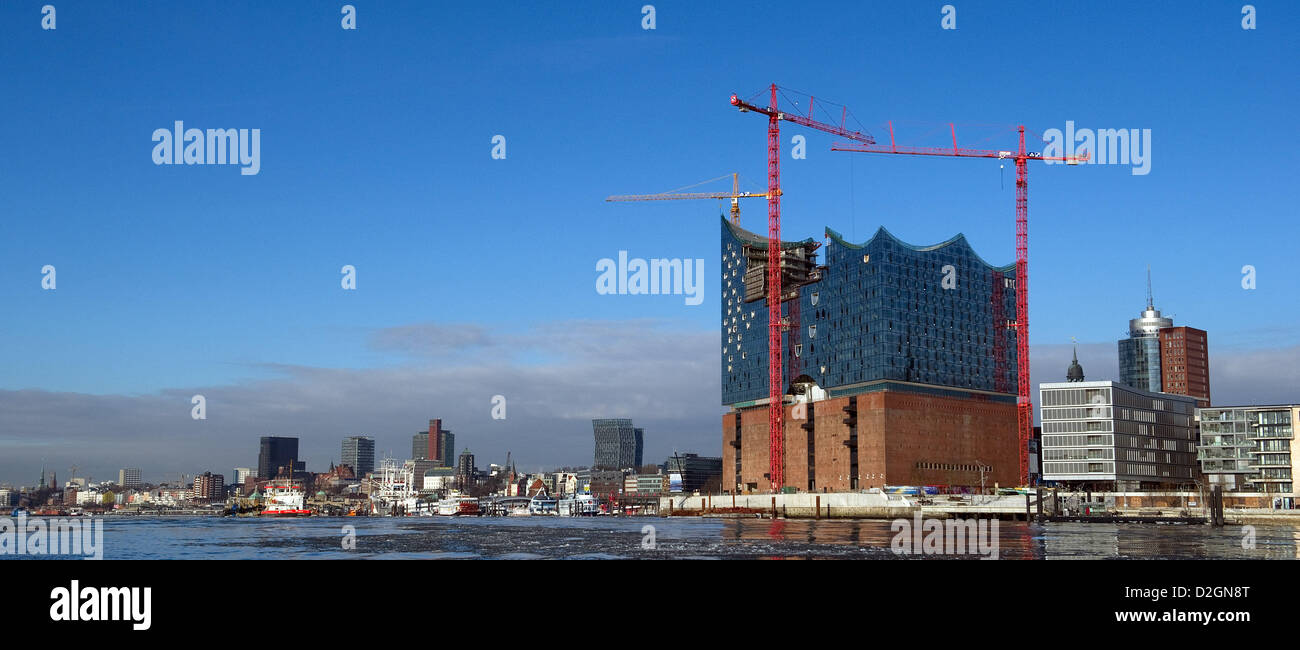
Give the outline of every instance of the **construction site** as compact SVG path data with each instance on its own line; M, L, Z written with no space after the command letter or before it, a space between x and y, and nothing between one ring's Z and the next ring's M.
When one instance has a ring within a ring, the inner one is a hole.
M772 85L755 98L729 97L734 108L766 119L767 192L741 192L734 176L732 193L672 193L611 196L612 201L731 199L730 219L721 223L721 404L730 409L721 420L722 491L733 494L858 492L900 486L933 486L952 492L985 492L1000 487L1028 485L1033 419L1028 347L1028 162L1081 163L1088 156L1048 156L1026 149L1024 126L1015 127L1016 150L959 147L955 126L950 125L952 148L899 145L890 122L888 143L878 143L845 108ZM1014 209L1015 262L1001 266L985 262L960 233L933 245L908 244L893 236L883 225L865 242L849 242L828 226L823 244L813 239L787 240L782 238L780 146L782 122L840 138L830 149L840 152L1003 160L1014 164L1016 197ZM765 198L768 217L766 234L740 227L740 198Z

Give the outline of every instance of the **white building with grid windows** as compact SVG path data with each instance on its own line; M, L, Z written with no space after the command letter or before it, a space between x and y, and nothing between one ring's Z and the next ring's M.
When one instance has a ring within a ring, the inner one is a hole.
M1197 444L1193 420L1196 404L1194 397L1144 391L1114 381L1072 381L1040 384L1040 407L1042 430L1041 462L1043 480L1103 490L1123 490L1160 489L1194 485L1197 466Z

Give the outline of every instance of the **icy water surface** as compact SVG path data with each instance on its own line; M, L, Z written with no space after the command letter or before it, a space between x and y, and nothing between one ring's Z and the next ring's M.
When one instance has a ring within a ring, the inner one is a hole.
M605 517L589 518L532 517L528 518L310 518L278 520L216 517L130 518L108 517L104 519L104 559L448 559L459 558L482 559L757 559L768 558L893 559L891 522L881 520L799 520ZM1207 558L1292 559L1300 557L1300 526L1255 525L1255 549L1243 549L1243 531L1238 525L1217 529L1201 525L1101 524L1033 524L999 521L999 557L1004 559L1113 558ZM343 549L344 526L355 527L355 550ZM654 548L644 548L646 526L654 526Z

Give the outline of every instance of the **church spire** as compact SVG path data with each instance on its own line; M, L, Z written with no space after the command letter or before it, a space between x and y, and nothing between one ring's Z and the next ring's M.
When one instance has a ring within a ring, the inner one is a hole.
M1071 364L1067 370L1067 382L1080 382L1084 381L1084 373L1082 368L1077 359L1077 340L1074 346L1073 359Z

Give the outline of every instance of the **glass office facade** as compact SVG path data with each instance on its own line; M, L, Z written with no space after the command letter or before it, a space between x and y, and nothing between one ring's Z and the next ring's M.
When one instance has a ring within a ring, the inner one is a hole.
M298 456L298 438L288 437L266 436L260 438L260 447L258 465L258 478L265 480L275 478L282 467L292 472L305 471L305 462L296 460Z
M1120 380L1123 384L1142 390L1152 392L1163 392L1160 331L1173 325L1172 319L1165 317L1150 302L1138 318L1129 320L1129 338L1120 340L1118 345Z
M788 298L782 303L782 315L791 325L783 335L785 388L802 376L828 391L849 392L863 384L882 380L1016 394L1016 334L1005 325L1015 319L1015 266L993 267L981 259L961 235L939 244L921 247L902 242L882 227L863 245L852 244L827 228L826 263L813 269L803 285L782 288ZM766 294L752 289L756 279L761 282L765 257L753 253L766 250L766 239L722 221L722 404L743 404L768 397ZM785 249L806 254L819 245L809 240L783 243Z
M1120 378L1122 382L1133 387L1153 392L1160 392L1162 388L1162 379L1160 345L1158 335L1134 337L1118 341Z
M633 426L631 419L619 418L593 419L594 443L595 441L593 468L619 470L632 468L639 470L642 464L644 444L644 430Z
M353 436L342 439L341 463L350 466L353 470L356 477L360 478L374 471L374 441L372 437Z
M1293 494L1293 458L1291 452L1291 442L1294 438L1294 420L1300 413L1300 406L1280 406L1203 408L1197 410L1200 427L1200 443L1197 456L1204 474L1211 475L1236 475L1240 479L1234 482L1238 488L1251 491L1288 495Z

